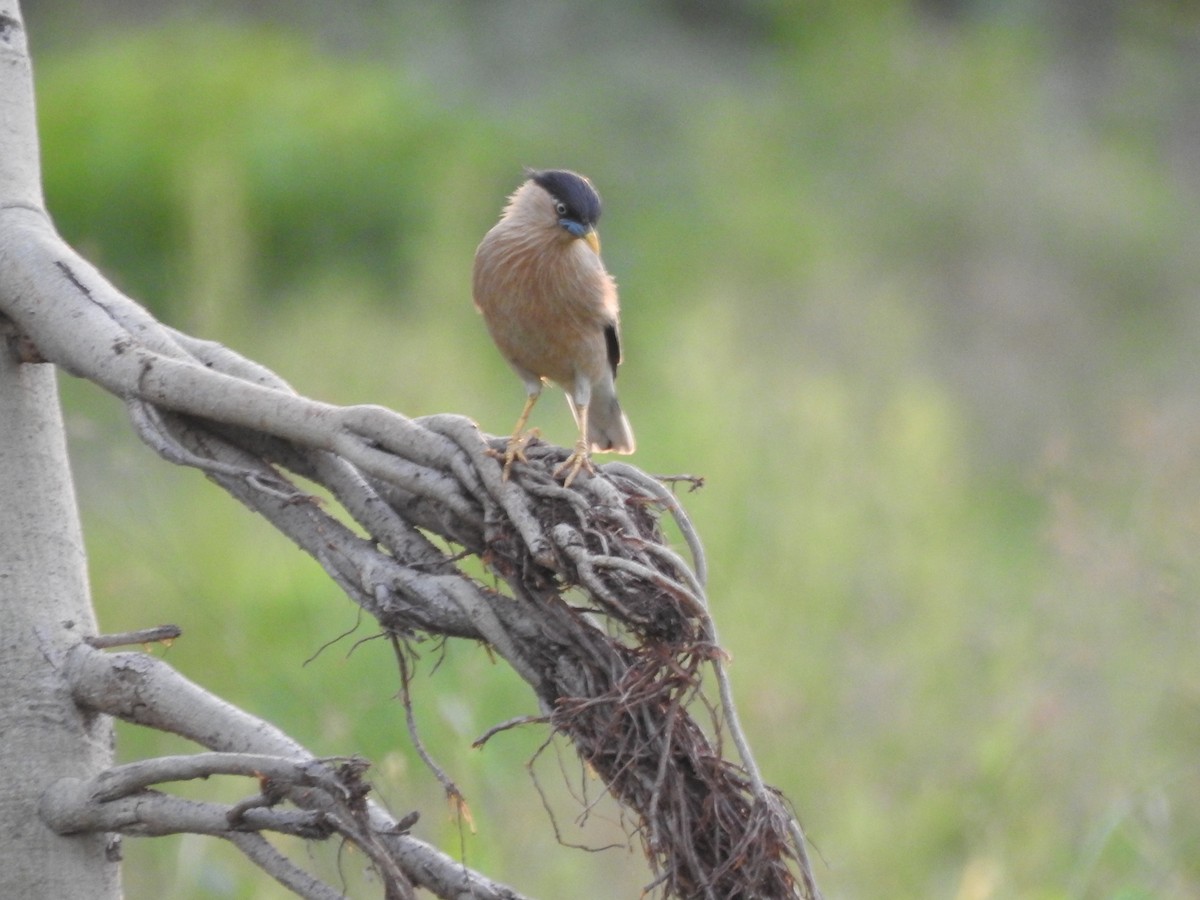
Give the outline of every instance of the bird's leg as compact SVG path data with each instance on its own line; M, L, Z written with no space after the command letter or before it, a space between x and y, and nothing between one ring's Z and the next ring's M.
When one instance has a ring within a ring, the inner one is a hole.
M514 461L520 461L526 464L525 448L529 442L537 433L536 429L524 433L525 425L540 394L540 391L529 393L522 411L507 444L503 459L502 480L507 481Z
M588 404L579 404L578 409L579 436L576 442L574 450L570 456L553 471L553 477L557 477L564 472L567 472L564 482L564 487L569 487L581 469L586 468L589 473L594 473L594 468L590 460L590 446L587 438L588 428L587 424L588 410Z

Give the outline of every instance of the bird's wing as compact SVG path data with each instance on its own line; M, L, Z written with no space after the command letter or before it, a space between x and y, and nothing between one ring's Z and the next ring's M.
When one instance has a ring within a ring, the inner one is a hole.
M608 360L615 380L618 367L621 361L621 352L618 328L616 323L610 323L605 326L604 331L607 349Z

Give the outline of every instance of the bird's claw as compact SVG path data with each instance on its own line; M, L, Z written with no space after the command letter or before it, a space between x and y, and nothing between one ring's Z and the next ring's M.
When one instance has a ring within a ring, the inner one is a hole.
M514 462L529 463L525 453L525 449L531 441L541 433L535 428L526 432L512 435L509 440L503 455L502 481L507 481Z
M581 441L577 443L571 455L553 471L552 476L558 478L563 472L567 473L563 484L564 488L569 487L575 478L582 469L586 469L589 474L595 474L595 469L590 458L590 451L586 442Z

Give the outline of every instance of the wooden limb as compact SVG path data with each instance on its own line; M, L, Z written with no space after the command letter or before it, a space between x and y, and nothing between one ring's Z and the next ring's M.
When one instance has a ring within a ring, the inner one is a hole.
M407 833L408 828L366 797L352 760L349 773L333 761L319 759L273 725L228 704L187 679L161 660L138 653L105 654L80 642L59 662L78 705L139 724L180 735L218 752L189 757L170 757L119 766L90 781L64 780L44 800L43 813L57 830L68 832L93 829L116 830L114 822L131 821L131 834L170 833L171 828L229 837L227 833L264 827L312 838L318 836L313 829L340 834L355 842L402 897L405 883L420 886L438 897L457 898L466 890L485 900L521 900L518 892L490 880ZM129 820L125 803L137 807L149 797L166 797L145 789L161 781L201 777L217 774L253 776L271 785L273 796L299 807L296 816L278 816L271 799L258 798L235 809L211 804L188 806L162 800L151 817Z

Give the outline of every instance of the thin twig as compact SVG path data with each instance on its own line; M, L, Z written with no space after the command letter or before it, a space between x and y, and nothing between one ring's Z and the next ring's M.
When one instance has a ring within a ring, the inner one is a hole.
M472 748L481 748L493 737L502 732L527 725L536 724L545 724L549 721L549 717L543 716L519 716L505 721L492 726L472 742Z
M171 624L132 631L91 636L84 639L87 644L97 649L108 649L122 646L141 645L162 642L169 646L176 639L182 635L182 630L179 626Z
M466 808L465 796L445 771L433 758L425 746L416 723L410 692L410 674L408 661L399 639L395 634L390 634L390 639L397 661L400 678L400 698L404 709L406 725L415 749L422 760L442 786L448 798L461 810Z
M222 836L236 847L252 862L289 890L305 900L347 900L346 896L298 867L286 856L278 851L260 834L233 832Z

